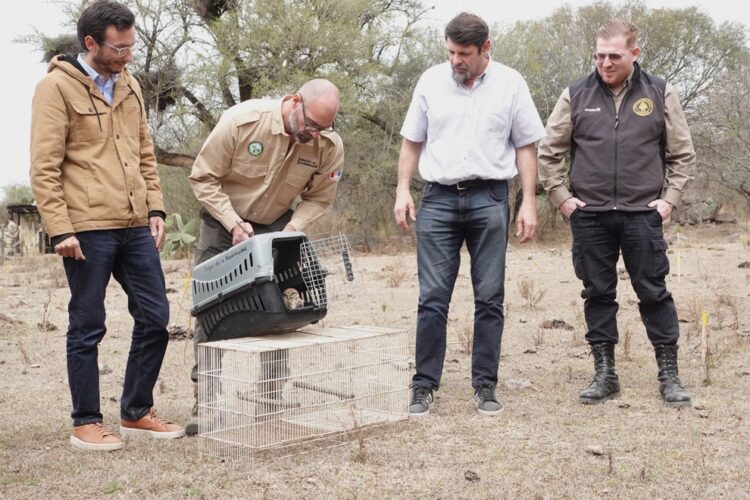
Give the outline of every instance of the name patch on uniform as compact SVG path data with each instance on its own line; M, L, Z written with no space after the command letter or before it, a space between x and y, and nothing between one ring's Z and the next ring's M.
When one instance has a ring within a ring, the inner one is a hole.
M338 182L341 178L343 173L342 170L337 170L330 173L329 176L330 181L334 182Z
M303 158L299 157L297 163L306 166L310 167L317 168L318 165L317 162Z
M254 141L249 143L247 149L248 149L248 153L253 156L258 156L262 153L264 148L262 143L258 141Z
M584 112L600 112L601 110L601 108L599 107L595 108L586 108L585 107Z
M642 98L634 103L633 108L634 113L642 117L650 115L653 111L653 102L648 98Z

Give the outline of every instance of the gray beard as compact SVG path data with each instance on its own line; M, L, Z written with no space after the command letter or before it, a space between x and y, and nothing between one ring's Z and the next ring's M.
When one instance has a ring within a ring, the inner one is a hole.
M468 80L470 74L466 73L457 72L453 69L452 76L453 79L457 84L462 85Z

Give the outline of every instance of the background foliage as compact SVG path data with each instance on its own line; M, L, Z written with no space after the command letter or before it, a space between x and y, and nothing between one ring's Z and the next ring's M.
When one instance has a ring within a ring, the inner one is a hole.
M342 90L342 106L336 125L346 148L345 172L330 222L372 248L398 234L391 215L400 137L398 133L417 78L427 67L444 60L442 27L434 28L422 21L427 8L419 0L275 0L271 1L203 0L127 0L137 17L138 51L131 68L143 84L168 207L190 221L199 209L185 180L194 157L223 110L239 102L253 98L278 97L293 92L310 77L327 77ZM686 196L687 206L679 215L685 221L713 220L729 207L746 216L750 208L750 125L748 121L750 64L747 27L737 22L718 25L698 9L649 9L644 2L636 1L618 5L602 2L575 9L564 5L545 18L493 26L493 58L519 70L527 80L542 119L546 120L563 88L573 80L593 70L594 32L610 16L628 17L641 28L642 67L673 82L687 113L699 158L700 175ZM26 38L48 59L52 54L76 50L73 37L66 35L51 39L38 32ZM555 211L541 208L543 228L554 227ZM87 3L72 1L68 5L72 21ZM416 178L413 186L417 195L421 183Z

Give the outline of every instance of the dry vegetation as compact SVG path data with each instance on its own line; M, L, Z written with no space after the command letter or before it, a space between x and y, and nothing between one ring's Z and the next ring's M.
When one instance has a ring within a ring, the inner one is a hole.
M470 370L472 303L467 255L455 289L449 321L449 342L443 385L437 395L437 410L428 418L377 429L358 429L350 445L254 463L222 463L200 455L196 437L166 443L132 439L123 451L106 454L85 453L70 448L69 396L65 364L65 336L68 293L56 256L12 258L0 266L0 420L0 498L162 498L417 497L421 498L490 497L747 497L749 493L750 393L750 270L738 266L748 260L748 227L730 225L682 230L679 242L672 241L670 287L677 301L682 327L680 375L695 399L692 409L664 408L658 396L655 361L638 316L637 301L626 276L621 276L619 319L623 341L618 348L618 366L623 392L620 398L595 407L577 404L577 394L589 381L593 366L585 345L580 285L572 270L568 239L543 245L514 245L508 254L506 320L498 394L506 406L499 418L478 418L471 403ZM405 327L414 332L417 290L414 253L358 257L366 292L353 303L334 305L325 321L327 325L366 324ZM113 282L108 291L108 333L100 349L102 411L108 424L117 423L121 385L131 326L123 291ZM186 421L193 403L188 373L193 360L190 341L171 341L155 396L160 412L177 421ZM187 261L164 262L173 314L170 325L188 328L187 304L181 304ZM710 357L703 359L702 311L709 313L706 341Z

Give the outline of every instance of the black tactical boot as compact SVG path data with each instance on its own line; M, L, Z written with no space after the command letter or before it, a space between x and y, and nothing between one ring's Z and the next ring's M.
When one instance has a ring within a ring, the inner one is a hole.
M617 375L615 372L615 365L614 344L608 343L599 343L595 344L591 344L591 353L594 357L595 375L590 385L583 391L579 394L579 402L585 404L596 404L601 403L616 396L620 390L620 386Z
M678 345L656 345L655 350L656 360L659 368L658 377L660 384L660 391L662 398L667 405L677 407L691 405L691 399L689 394L683 387L678 375L677 357L678 349Z

